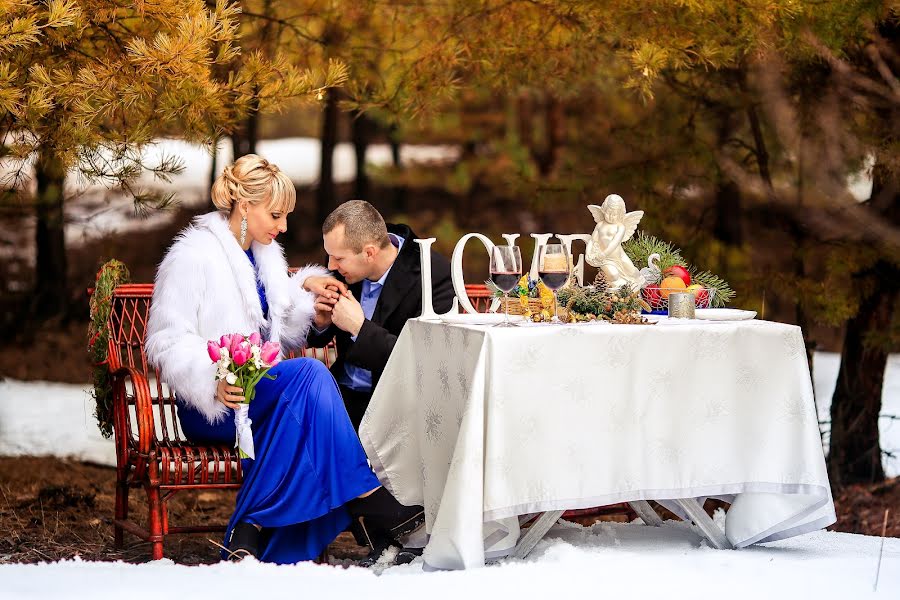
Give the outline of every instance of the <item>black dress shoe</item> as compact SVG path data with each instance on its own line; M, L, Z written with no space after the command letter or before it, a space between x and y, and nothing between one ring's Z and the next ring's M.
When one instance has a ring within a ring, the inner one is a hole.
M356 565L365 568L370 568L376 564L385 551L395 545L393 540L384 535L377 536L368 543L370 550L366 557L359 560Z
M424 548L412 548L402 547L398 552L393 562L394 565L399 565L408 564L415 560L418 557L422 556Z
M423 506L405 506L399 503L384 487L380 487L373 493L363 498L357 498L348 503L348 508L352 516L367 532L368 537L372 537L374 532L385 532L391 539L396 540L410 533L420 527L425 521ZM369 540L370 547L374 549L373 542Z
M370 568L377 564L386 550L391 548L395 549L396 553L394 557L390 562L386 562L384 566L393 566L407 564L423 554L423 548L410 548L404 547L395 541L385 536L380 536L375 539L367 556L357 562L356 565L364 568Z
M229 554L228 558L233 561L237 561L241 560L247 556L252 556L257 557L259 553L259 544L260 530L255 525L244 522L240 522L233 528L228 548Z

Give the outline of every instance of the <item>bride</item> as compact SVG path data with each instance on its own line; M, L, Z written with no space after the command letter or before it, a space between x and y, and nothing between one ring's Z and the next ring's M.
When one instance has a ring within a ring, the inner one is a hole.
M286 220L296 204L294 185L277 166L256 155L246 155L224 169L212 188L212 200L219 211L200 216L177 236L158 269L147 328L146 348L149 361L160 369L163 380L177 392L178 415L185 436L192 441L225 444L235 443L234 409L244 400L242 389L215 379L215 368L206 351L206 343L225 334L259 332L263 339L279 343L286 350L302 347L314 317L315 295L335 301L346 288L319 266L306 266L291 277L277 236L286 230ZM224 540L232 559L252 554L264 562L289 563L316 558L349 523L351 515L364 526L397 538L410 532L425 520L420 508L402 506L377 482L348 416L334 379L323 363L307 357L282 361L269 371L275 380L261 379L249 408L256 458L242 460L244 478Z

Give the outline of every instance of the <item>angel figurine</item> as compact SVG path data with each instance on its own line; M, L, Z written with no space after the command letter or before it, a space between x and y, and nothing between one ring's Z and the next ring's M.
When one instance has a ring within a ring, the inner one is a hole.
M623 250L622 244L633 236L644 211L635 211L627 213L624 201L618 194L608 195L601 206L589 205L588 207L597 223L586 249L586 261L602 271L611 289L627 285L634 289L639 288L644 278Z

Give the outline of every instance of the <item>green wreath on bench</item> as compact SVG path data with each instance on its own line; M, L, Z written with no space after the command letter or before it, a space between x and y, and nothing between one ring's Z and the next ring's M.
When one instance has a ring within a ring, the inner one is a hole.
M130 275L126 266L118 260L111 259L100 267L97 273L95 287L90 299L90 322L88 330L88 350L92 362L93 388L92 395L96 402L95 413L99 428L103 436L109 438L113 432L113 423L112 388L106 363L108 358L108 320L113 292L118 285L129 282Z

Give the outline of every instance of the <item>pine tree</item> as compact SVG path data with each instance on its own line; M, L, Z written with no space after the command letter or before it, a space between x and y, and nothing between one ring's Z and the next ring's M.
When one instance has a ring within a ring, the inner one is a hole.
M326 72L304 71L278 60L268 60L256 51L241 56L236 46L239 6L220 0L212 7L196 0L162 0L156 3L70 0L0 0L0 151L14 166L12 179L4 183L26 196L28 168L33 164L37 190L32 202L37 215L36 310L45 315L62 312L68 304L64 231L64 178L71 172L118 187L135 198L137 207L165 206L171 198L155 198L136 187L136 178L147 168L162 178L181 169L175 157L165 157L160 164L146 165L141 150L157 136L176 133L188 141L208 143L229 131L248 110L276 108L288 99L315 95L346 78L342 66L334 64ZM241 69L226 69L240 57Z

